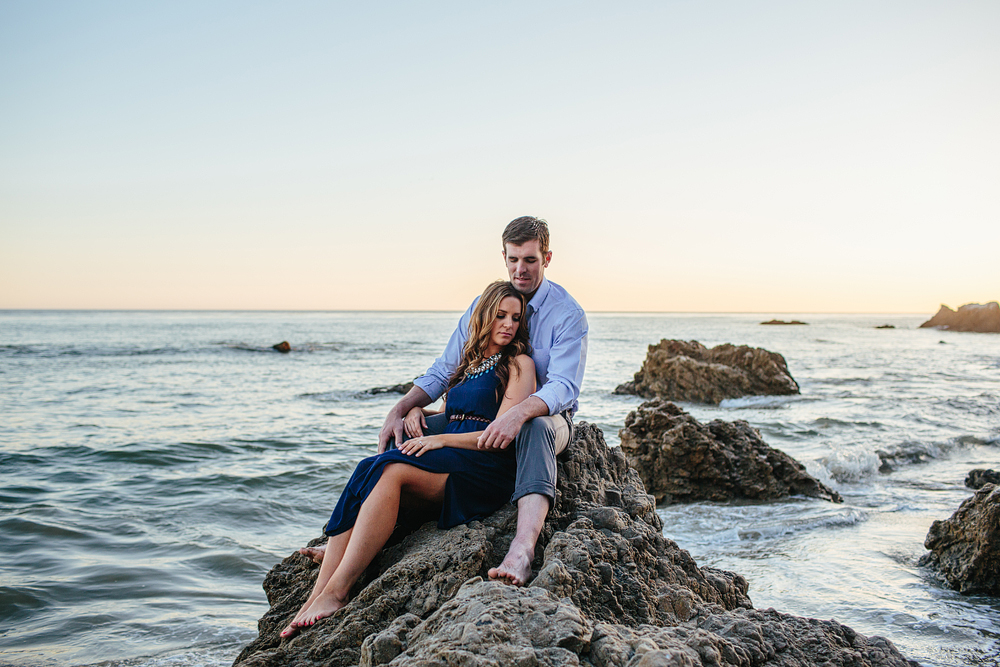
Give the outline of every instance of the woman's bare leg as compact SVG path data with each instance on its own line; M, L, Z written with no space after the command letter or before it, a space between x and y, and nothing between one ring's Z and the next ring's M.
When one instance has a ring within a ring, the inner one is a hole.
M303 621L308 609L312 603L320 594L341 561L350 539L353 528L329 538L326 545L328 558L324 558L316 581L309 597L290 624L279 634L283 638L290 637L297 633L299 627L303 626Z
M442 502L448 474L432 473L403 463L394 463L386 466L379 481L362 506L342 557L327 580L319 595L314 598L298 627L311 625L320 619L329 616L346 604L350 589L382 548L394 530L398 513L401 493L437 502ZM328 568L328 561L334 560L329 546L320 571Z

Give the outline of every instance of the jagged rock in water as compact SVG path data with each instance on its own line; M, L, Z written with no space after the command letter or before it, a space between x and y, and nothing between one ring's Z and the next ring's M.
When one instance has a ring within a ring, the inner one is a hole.
M787 321L783 320L774 319L767 321L759 323L762 325L807 325L807 323L802 321L796 320Z
M662 535L662 524L636 472L629 468L620 449L608 449L597 427L580 423L571 447L560 457L557 494L537 549L532 582L524 589L484 580L487 570L501 561L515 532L516 510L507 506L483 521L442 531L428 524L384 550L357 587L352 601L343 609L286 641L277 636L307 597L318 568L296 552L271 570L264 583L271 607L259 623L260 637L241 651L235 666L460 665L498 667L508 665L667 665L776 665L913 666L886 639L864 637L835 622L804 619L752 609L746 582L740 575L697 565L687 552Z
M786 454L767 445L756 430L744 421L729 422L718 420L703 424L671 402L655 399L641 405L626 417L625 428L620 431L621 446L630 465L638 471L646 489L660 502L725 501L737 499L767 500L794 495L804 495L841 503L840 495L808 474L803 465Z
M291 346L287 341L283 341L279 343L272 346L272 350L273 349L279 352L286 353L291 352Z
M932 327L956 331L988 333L1000 333L1000 304L994 301L984 304L967 304L962 306L956 311L943 304L935 315L929 320L920 325L920 328L928 328Z
M930 566L942 574L948 585L964 593L984 593L1000 597L1000 486L988 483L977 490L973 496L965 500L948 520L934 521L925 539L924 547L932 551L921 558L920 564Z
M786 395L799 393L799 387L789 373L783 356L760 348L724 344L709 349L697 342L664 339L658 345L650 345L643 366L634 376L634 380L621 385L614 390L615 394L636 394L646 398L660 397L669 400L719 404L723 399L752 395Z
M978 489L988 483L1000 485L1000 471L989 469L973 469L968 474L964 482L965 486L972 489Z
M375 395L390 393L406 394L413 388L414 384L412 381L404 383L382 387L376 387L368 389L364 393Z

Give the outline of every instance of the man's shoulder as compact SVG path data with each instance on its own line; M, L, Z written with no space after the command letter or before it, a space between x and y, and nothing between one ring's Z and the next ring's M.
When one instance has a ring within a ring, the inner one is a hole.
M545 307L567 313L578 313L585 316L585 311L568 291L560 285L548 279L549 287L549 294L547 295Z

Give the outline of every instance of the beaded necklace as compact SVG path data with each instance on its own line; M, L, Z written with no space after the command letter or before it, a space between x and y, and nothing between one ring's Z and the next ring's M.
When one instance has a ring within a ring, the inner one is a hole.
M466 369L465 374L466 379L473 379L482 375L492 369L499 360L501 356L501 352L499 352L484 360L478 365L474 367L470 367Z

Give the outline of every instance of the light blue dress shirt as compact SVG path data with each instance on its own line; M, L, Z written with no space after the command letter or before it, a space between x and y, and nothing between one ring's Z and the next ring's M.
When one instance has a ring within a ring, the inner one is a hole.
M545 278L528 304L528 323L538 390L533 394L545 402L551 416L570 409L575 414L586 364L589 326L584 311L565 289ZM424 374L413 382L433 399L437 400L446 390L450 377L459 364L467 337L472 313L479 298L478 296L462 316L443 353Z

